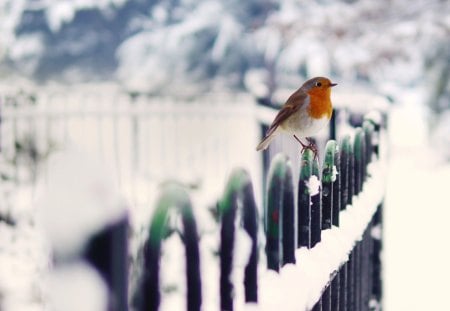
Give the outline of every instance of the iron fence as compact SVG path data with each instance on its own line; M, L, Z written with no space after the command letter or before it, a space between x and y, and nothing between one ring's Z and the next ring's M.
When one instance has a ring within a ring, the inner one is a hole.
M296 306L296 310L380 310L382 305L382 287L381 268L383 191L379 197L371 198L368 183L381 173L372 168L384 160L380 153L382 126L377 119L365 118L352 133L337 140L328 140L321 157L317 158L307 149L296 164L291 157L270 151L263 162L264 179L258 174L250 174L246 169L234 169L215 210L220 225L220 238L217 257L220 268L219 288L220 300L218 307L222 310L234 310L237 284L232 281L233 262L237 255L235 245L238 230L244 230L250 239L249 255L244 270L243 286L245 303L261 304L264 310L264 296L268 294L267 284L262 284L262 271L272 270L280 274L287 265L301 269L308 258L321 251L333 258L332 263L318 267L322 276L315 285L299 278L298 292L307 291L309 296ZM128 285L129 264L127 260L128 246L127 231L130 223L127 217L109 226L91 238L82 256L99 270L109 288L110 310L157 310L161 303L161 247L168 236L179 233L185 249L186 270L186 310L201 310L204 299L203 276L200 267L201 254L197 221L188 191L181 184L169 183L159 198L149 223L148 236L143 248L142 271L135 287L130 291ZM147 156L142 156L142 142L147 136L139 136L146 125L138 121L142 118L147 121L155 116L155 109L168 109L129 103L126 109L104 110L95 108L90 114L84 114L84 110L68 112L49 110L29 112L6 112L2 106L2 128L7 121L16 135L24 120L32 117L33 128L39 128L37 115L47 119L42 132L47 137L52 134L52 122L63 119L63 131L70 132L70 118L95 118L98 132L102 132L102 120L110 115L115 138L120 136L118 123L123 114L127 115L127 132L132 133L130 149L138 148L137 155L128 157L130 167L146 162ZM179 119L188 111L198 118L197 111L205 111L202 105L197 109L176 109ZM243 125L256 115L252 107L244 113ZM262 185L265 200L259 200L254 190ZM241 147L228 143L224 147L237 154ZM338 238L344 239L336 254L328 249L333 249ZM163 133L159 140L161 145L173 140ZM231 115L221 128L230 129L230 122L237 120ZM262 164L255 156L250 156L253 166ZM164 152L184 153L173 146ZM213 128L217 128L217 111L214 110ZM189 124L173 137L182 137ZM236 130L231 134L239 136L241 129L234 123ZM165 115L173 124L174 119L171 111ZM173 225L178 223L176 219L181 219L181 230ZM31 131L31 135L41 135L39 131ZM365 196L369 198L362 204L360 199ZM251 175L256 175L256 184L252 180ZM157 134L164 125L159 123ZM332 239L325 237L330 235L339 237ZM2 147L9 145L2 140ZM258 209L258 201L264 206ZM217 135L225 133L220 129ZM147 128L146 134L153 132ZM201 118L206 123L204 114ZM350 211L353 218L349 220ZM281 309L283 301L279 301Z
M322 241L322 236L326 231L339 230L341 224L340 215L348 209L355 209L354 204L365 190L365 185L377 172L369 170L370 163L379 162L380 124L366 119L361 127L356 128L353 137L346 136L339 142L330 139L326 145L324 159L320 166L318 160L309 149L302 154L300 173L297 188L294 184L292 166L288 157L279 154L272 159L267 179L266 202L262 219L258 215L252 188L252 182L245 170L236 170L232 175L218 204L221 230L220 251L220 306L222 310L233 310L233 286L230 277L235 239L235 224L240 223L252 239L251 254L245 269L244 286L246 303L258 303L258 292L258 263L266 261L268 270L280 271L286 264L303 265L302 260L296 257L296 252L300 249L313 250L330 241ZM313 305L307 301L297 310L380 310L382 302L381 253L382 199L360 205L358 213L366 213L368 217L354 240L350 241L344 257L334 269L327 272L329 276L316 293L317 298ZM151 300L152 308L143 308L139 310L157 310L158 300L152 293L160 291L156 282L152 282L152 290L141 287L141 298ZM199 296L187 294L187 310L200 310ZM164 235L154 233L152 228L145 248L149 249L156 238L160 242ZM193 260L195 267L188 267L188 271L198 271L198 260ZM257 233L259 227L264 233L264 238L259 242ZM195 294L200 293L201 281L197 279ZM149 274L144 276L144 281L152 274L159 274L151 267ZM264 245L264 253L258 254L258 245ZM242 216L241 222L234 221L237 214ZM180 202L174 205L184 206L188 203ZM258 255L265 256L265 260L258 260ZM159 212L155 212L154 220L159 217ZM195 241L195 236L188 241ZM299 287L300 292L306 287ZM194 298L195 304L191 303Z

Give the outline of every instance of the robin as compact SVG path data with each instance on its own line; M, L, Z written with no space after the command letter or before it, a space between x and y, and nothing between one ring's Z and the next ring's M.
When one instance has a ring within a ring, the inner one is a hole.
M302 152L306 149L311 149L317 156L317 148L313 142L309 137L313 135L329 123L332 113L332 105L330 97L331 93L331 87L338 85L323 77L316 77L307 81L296 91L291 95L278 113L271 125L265 137L256 148L257 151L266 149L273 139L280 133L286 133L292 135L302 145ZM299 139L306 138L308 144L306 145Z

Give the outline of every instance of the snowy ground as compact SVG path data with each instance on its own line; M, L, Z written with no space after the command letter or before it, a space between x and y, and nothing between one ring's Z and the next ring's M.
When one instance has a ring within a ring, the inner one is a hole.
M388 176L386 205L384 217L385 224L384 239L384 255L385 263L384 280L385 306L387 311L396 310L450 310L450 301L448 297L448 283L450 279L450 251L448 245L448 220L450 216L450 199L449 195L450 163L445 163L428 143L424 121L425 111L420 106L410 105L394 108L391 113L390 131L391 147L390 171Z

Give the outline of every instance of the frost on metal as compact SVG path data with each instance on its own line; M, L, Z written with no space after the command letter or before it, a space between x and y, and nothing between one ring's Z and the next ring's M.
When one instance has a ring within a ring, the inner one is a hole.
M337 178L338 172L337 167L336 169L336 165L333 165L332 170L332 182L335 182Z
M309 179L307 183L308 188L311 196L314 196L318 194L320 189L321 183L317 175L312 175Z
M382 236L382 228L380 224L378 224L372 228L370 234L371 232L371 237L377 240L381 240Z

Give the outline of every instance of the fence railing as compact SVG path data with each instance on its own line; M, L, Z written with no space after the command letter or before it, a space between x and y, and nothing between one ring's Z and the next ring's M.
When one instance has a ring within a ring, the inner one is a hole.
M215 210L220 226L220 231L216 259L206 264L219 266L217 310L234 310L238 299L244 299L238 303L260 304L262 310L272 310L271 306L289 310L380 310L382 303L381 268L383 185L382 157L380 151L382 127L376 119L367 118L353 133L338 140L328 140L321 162L308 149L302 154L298 171L295 163L286 155L278 154L270 159L270 168L266 174L263 208L258 208L254 190L261 182L258 173L255 184L246 169L234 169ZM161 258L164 241L177 233L184 244L186 258L178 258L186 264L186 310L200 310L205 300L205 271L201 269L202 251L197 219L190 197L185 187L171 182L161 194L149 223L148 236L143 247L142 271L134 288L128 290L127 237L128 218L124 218L96 234L87 245L82 258L97 268L109 287L109 305L112 310L158 310L164 297L161 279ZM249 239L248 256L243 273L243 284L237 284L232 276L237 253L236 244L242 230ZM22 120L20 115L4 114L14 130ZM132 108L132 116L138 118L146 108ZM269 297L270 291L284 290L282 297ZM293 283L285 283L286 279L292 280L292 275L298 276ZM43 112L43 118L58 118ZM246 117L254 117L253 112L247 112ZM244 293L236 294L241 286ZM98 119L106 117L100 112ZM139 135L134 138L138 146ZM113 114L113 118L119 118L119 114ZM67 114L68 120L75 115ZM278 274L275 279L271 272ZM239 147L231 148L235 152ZM290 276L286 277L287 268Z
M328 264L318 265L321 276L312 276L320 280L309 284L300 278L296 290L301 297L303 291L308 293L307 298L295 304L295 310L379 310L381 306L381 218L382 210L383 192L381 183L369 185L371 181L383 172L377 171L381 160L378 155L380 126L367 119L362 127L356 128L353 137L346 136L339 142L328 140L322 165L309 149L302 154L298 186L294 186L291 163L286 156L279 154L272 161L268 179L263 221L258 215L250 177L244 170L236 170L231 176L218 205L221 227L219 252L220 264L220 310L234 310L233 286L230 276L233 264L236 224L241 224L251 240L250 254L245 270L244 281L245 303L262 303L262 310L266 310L260 296L270 295L268 286L258 284L265 276L258 276L257 264L266 261L268 270L281 271L285 265L290 264L301 268L307 257L328 256ZM188 285L187 310L200 310L201 303L200 276L198 272L198 255L194 230L192 235L183 239L186 245ZM180 200L171 204L185 208L184 217L193 222L188 196L182 189L175 193L171 190L165 191L160 202L164 202L163 214L172 200ZM158 261L154 258L150 266L146 260L147 271L143 275L143 281L139 291L148 298L159 295L158 277L149 282L148 276L157 272ZM155 243L160 244L165 236L162 232L161 208L160 204L154 214L148 240L145 245L147 254ZM138 310L158 310L158 298L154 298L152 307ZM264 245L264 260L260 259L258 249ZM258 240L258 228L264 231L265 238ZM278 301L280 309L284 307L283 301ZM192 273L197 277L193 286ZM285 304L290 299L287 294ZM186 231L186 220L183 221ZM151 283L151 289L146 285Z
M175 212L181 216L183 230L182 234L185 247L186 261L187 301L186 310L200 310L202 300L200 267L199 262L199 247L196 221L193 214L190 200L188 195L184 189L177 185L171 185L162 195L159 199L149 229L149 236L144 246L144 267L139 286L136 292L134 302L136 309L141 310L157 310L160 303L160 268L161 246L164 239L173 228L170 228L169 218L171 209L175 209Z

